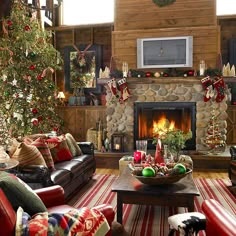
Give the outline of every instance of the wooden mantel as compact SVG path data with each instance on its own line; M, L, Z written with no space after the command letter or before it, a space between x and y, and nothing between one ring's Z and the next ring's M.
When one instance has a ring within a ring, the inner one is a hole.
M132 78L127 78L127 83L130 84L201 84L201 79L204 77L161 77L157 78L151 77L140 78L136 78L130 77ZM225 83L235 83L236 81L236 77L223 77ZM107 83L110 79L98 79L98 84L103 85Z

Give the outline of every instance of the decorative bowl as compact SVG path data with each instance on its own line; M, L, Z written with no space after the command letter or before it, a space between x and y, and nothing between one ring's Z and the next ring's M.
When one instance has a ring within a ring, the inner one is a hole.
M170 184L178 182L178 181L186 176L191 173L192 173L192 169L188 169L184 174L181 174L169 176L161 176L149 177L139 176L132 174L135 178L139 180L141 183L149 185L159 185Z

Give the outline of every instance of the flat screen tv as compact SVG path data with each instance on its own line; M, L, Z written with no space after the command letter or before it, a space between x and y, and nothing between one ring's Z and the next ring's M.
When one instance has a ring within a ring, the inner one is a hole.
M193 55L193 36L182 36L180 37L171 37L149 38L141 38L137 39L137 68L141 69L150 68L165 68L188 67L192 67Z

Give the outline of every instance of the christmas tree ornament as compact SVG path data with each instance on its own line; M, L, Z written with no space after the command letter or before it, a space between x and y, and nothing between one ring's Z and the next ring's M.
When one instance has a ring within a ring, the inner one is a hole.
M38 119L37 118L33 118L31 121L34 126L37 126L38 124Z
M35 58L36 54L34 52L30 52L30 56L31 58Z
M124 79L117 80L119 81L117 82L119 86L119 88L121 92L121 96L119 100L121 103L127 100L131 95L129 90L128 87L126 80L126 78L122 78Z
M8 26L12 26L13 24L14 23L10 20L7 20L7 24Z
M32 111L33 114L37 114L38 112L39 111L35 108L33 108Z
M212 80L208 75L207 77L206 77L202 79L201 80L202 86L203 88L206 92L204 96L204 102L208 102L214 95L213 81Z
M145 75L147 77L151 77L153 75L149 72L146 72Z
M44 78L40 75L38 75L37 78L38 81L40 81Z
M50 84L49 87L51 90L54 89L54 85L52 84Z
M31 29L29 25L27 25L24 27L25 31L29 31Z
M222 101L225 97L225 92L226 88L225 83L223 79L224 78L218 77L216 79L215 78L214 87L217 92L216 98L215 99L217 103L218 101L218 103Z
M35 70L36 66L34 65L32 65L28 68L31 70Z

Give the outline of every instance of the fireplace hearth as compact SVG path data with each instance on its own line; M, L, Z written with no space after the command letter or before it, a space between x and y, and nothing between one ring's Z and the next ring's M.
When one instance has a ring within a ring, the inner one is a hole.
M154 132L155 128L159 125L163 125L163 123L167 120L174 129L178 129L182 130L186 133L191 129L193 136L191 140L187 140L185 150L196 150L196 102L135 102L134 105L134 149L136 149L136 140L148 140L148 149L155 149L155 145L152 144L153 140Z

